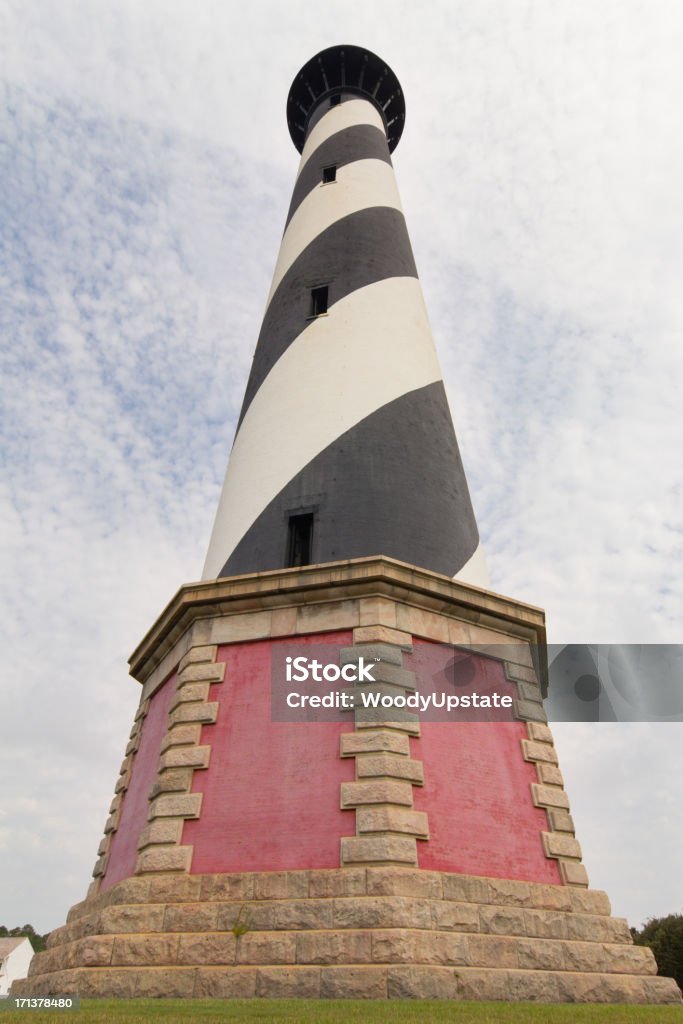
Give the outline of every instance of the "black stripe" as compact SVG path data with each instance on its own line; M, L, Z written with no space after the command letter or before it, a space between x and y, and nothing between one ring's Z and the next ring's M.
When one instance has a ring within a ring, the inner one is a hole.
M478 546L478 533L444 388L441 381L415 390L383 406L346 432L308 463L265 508L229 556L219 575L228 576L286 567L288 516L298 511L314 511L313 561L317 563L366 556L385 555L453 577L467 562Z
M279 284L266 312L257 344L238 424L238 429L254 396L272 367L298 335L308 326L310 309L310 289L318 284L328 284L329 316L335 316L333 304L359 288L384 279L401 276L418 277L403 214L391 207L370 207L342 218L320 234L309 244L291 266Z
M299 174L294 190L287 218L287 224L302 201L315 187L321 185L322 177L322 168L334 164L338 168L362 159L378 159L392 165L385 133L375 126L366 123L352 126L334 134L324 141L311 155Z

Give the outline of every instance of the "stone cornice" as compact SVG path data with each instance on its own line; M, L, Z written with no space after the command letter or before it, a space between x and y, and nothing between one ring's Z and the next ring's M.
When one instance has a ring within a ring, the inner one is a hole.
M390 598L427 612L444 614L501 632L501 643L509 642L510 635L534 644L545 643L545 615L541 609L384 556L378 556L258 573L185 585L181 587L129 658L130 673L143 683L196 620L297 606L328 603L373 596Z

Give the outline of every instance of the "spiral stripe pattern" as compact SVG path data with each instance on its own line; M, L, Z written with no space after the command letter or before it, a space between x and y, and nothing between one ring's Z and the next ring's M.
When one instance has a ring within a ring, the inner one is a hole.
M316 111L309 127L206 561L204 579L283 567L289 564L291 519L304 514L311 519L310 562L320 562L382 554L487 587L478 533L397 189L382 118L370 100L344 95L339 105ZM313 304L312 291L327 288L325 310ZM324 184L322 170L334 166L334 180Z

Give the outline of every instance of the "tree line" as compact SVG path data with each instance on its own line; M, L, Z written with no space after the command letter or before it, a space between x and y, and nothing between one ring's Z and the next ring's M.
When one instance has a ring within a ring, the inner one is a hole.
M653 951L658 967L658 974L674 978L681 989L683 989L683 914L672 914L662 918L652 918L647 921L640 930L631 928L631 933L635 944L649 946Z
M20 927L8 928L5 926L0 926L0 938L5 937L28 937L36 953L46 948L46 941L49 933L42 935L36 932L31 924L26 924Z

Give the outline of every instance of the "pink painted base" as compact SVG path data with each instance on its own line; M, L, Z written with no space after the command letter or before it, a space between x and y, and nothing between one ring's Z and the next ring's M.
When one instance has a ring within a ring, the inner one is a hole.
M430 827L430 841L418 843L418 862L420 868L547 883L561 883L556 861L546 858L541 843L540 832L548 829L546 813L532 804L530 783L537 781L534 766L522 760L520 742L525 733L523 723L424 723L420 740L414 741L413 756L423 760L426 786L415 791L414 802L416 809L428 812Z
M562 883L556 861L545 858L540 833L548 828L546 813L533 805L530 786L537 778L534 765L523 760L520 740L527 735L524 722L422 722L420 738L411 740L412 756L423 761L425 786L414 790L415 809L428 812L431 839L418 843L418 861L420 868L546 883ZM443 680L444 658L451 658L448 649L439 644L416 640L413 654L404 658L404 665L417 673L420 679ZM502 662L481 656L476 658L476 690L516 696L516 688L505 676Z
M193 791L203 793L201 818L185 822L181 843L194 846L191 873L219 873L340 867L340 838L355 835L355 810L340 810L340 785L355 778L355 760L339 757L339 736L355 728L351 717L341 723L279 723L271 721L271 653L290 640L264 640L219 647L218 660L226 664L224 683L213 685L209 699L220 703L216 724L203 727L201 742L211 747L209 769L194 772ZM520 740L527 732L520 722L422 722L420 738L411 739L411 755L424 763L425 786L414 788L414 808L428 813L430 840L417 842L419 866L424 869L561 884L557 863L544 855L539 834L548 828L545 812L532 806L530 784L536 780L534 765L523 761ZM138 836L147 823L148 793L154 780L176 676L171 676L154 696L144 724L128 790L123 799L118 830L114 834L102 890L135 873ZM421 680L444 680L444 665L452 652L440 644L416 640L413 653L404 657L404 667L415 671ZM483 657L474 658L477 687L515 695L515 686L505 678L502 663ZM297 638L297 645L328 643L339 646L353 643L350 630Z
M339 733L352 730L354 723L272 723L271 718L271 652L281 641L261 641L222 647L217 659L226 663L225 682L214 687L210 699L221 700L217 724L203 727L202 742L212 746L209 770L195 773L193 791L204 793L201 820L185 822L182 842L194 845L192 873L208 873L339 867L341 837L355 835L355 811L340 811L340 784L354 779L354 761L339 759ZM297 638L297 645L327 643L352 644L349 631Z

